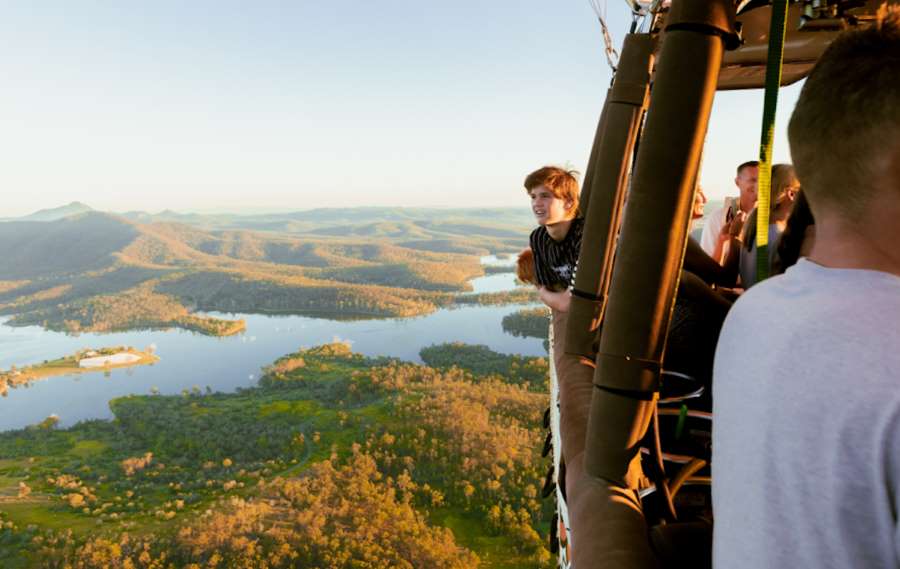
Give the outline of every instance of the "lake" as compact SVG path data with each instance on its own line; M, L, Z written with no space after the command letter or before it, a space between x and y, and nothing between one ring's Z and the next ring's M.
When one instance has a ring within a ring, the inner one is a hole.
M469 282L472 286L472 291L462 294L475 294L501 292L515 289L519 286L516 280L516 276L514 272L490 274L470 280ZM509 267L511 272L516 262L516 256L508 256L498 257L494 255L480 257L481 264L485 266L498 267Z
M131 394L149 394L154 388L163 394L175 394L195 386L225 392L256 385L262 367L301 347L309 347L338 340L350 342L355 352L370 356L388 356L421 363L418 353L421 348L434 344L455 341L486 345L497 352L535 356L547 355L540 339L515 337L504 332L501 325L503 317L523 307L517 306L470 306L439 310L429 315L414 318L344 321L297 316L208 313L222 318L245 318L247 327L243 334L223 338L206 336L179 329L98 334L88 333L72 336L35 327L14 328L0 324L0 369L36 363L71 354L80 349L127 345L142 349L152 345L160 359L156 364L73 376L54 377L9 391L8 397L0 398L0 431L19 428L39 422L51 414L59 415L62 428L82 420L113 418L107 403L114 398ZM477 293L512 289L515 285L513 274L501 273L472 280Z
M469 281L474 290L461 294L473 294L501 292L515 289L518 286L516 282L516 277L514 273L497 273L476 278Z

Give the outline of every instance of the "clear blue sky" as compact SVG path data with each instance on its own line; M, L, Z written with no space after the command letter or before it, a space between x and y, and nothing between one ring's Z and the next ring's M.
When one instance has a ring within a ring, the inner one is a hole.
M546 163L569 164L583 172L610 72L604 58L600 28L587 0L361 1L113 0L12 0L0 6L0 217L17 215L78 200L103 210L262 211L350 206L526 206L521 181L527 172ZM757 155L762 103L761 92L717 94L701 180L711 198L731 193L734 165ZM783 89L775 153L777 160L788 158L782 131L799 89ZM624 1L609 0L608 13L614 39L619 45L630 21Z

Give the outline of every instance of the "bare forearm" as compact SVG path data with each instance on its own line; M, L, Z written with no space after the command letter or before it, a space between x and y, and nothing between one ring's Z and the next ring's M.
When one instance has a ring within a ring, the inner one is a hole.
M722 239L717 239L715 247L711 257L716 263L722 264L726 241Z
M559 312L568 312L571 299L571 294L569 291L555 292L543 287L539 288L539 296L542 302L550 308Z

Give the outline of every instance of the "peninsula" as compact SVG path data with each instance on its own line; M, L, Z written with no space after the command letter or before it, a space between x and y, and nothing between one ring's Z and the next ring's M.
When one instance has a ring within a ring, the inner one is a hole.
M149 349L141 351L131 347L120 346L106 348L81 350L69 356L20 368L13 366L8 370L0 370L0 396L6 397L9 389L27 385L38 380L56 376L94 372L134 366L152 364L160 359Z

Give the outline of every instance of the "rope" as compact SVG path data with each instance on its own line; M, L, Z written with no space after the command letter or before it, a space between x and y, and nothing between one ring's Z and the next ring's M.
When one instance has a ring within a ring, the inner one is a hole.
M757 260L756 282L760 282L768 277L769 267L768 241L769 229L771 186L771 173L775 118L778 94L781 80L786 24L788 9L788 0L773 0L771 14L766 72L763 116L760 146L756 241L757 249Z
M605 16L606 12L605 5L601 8L600 0L588 0L600 23L605 47L605 54L609 65L614 75L617 69L619 54L615 49L610 35Z

